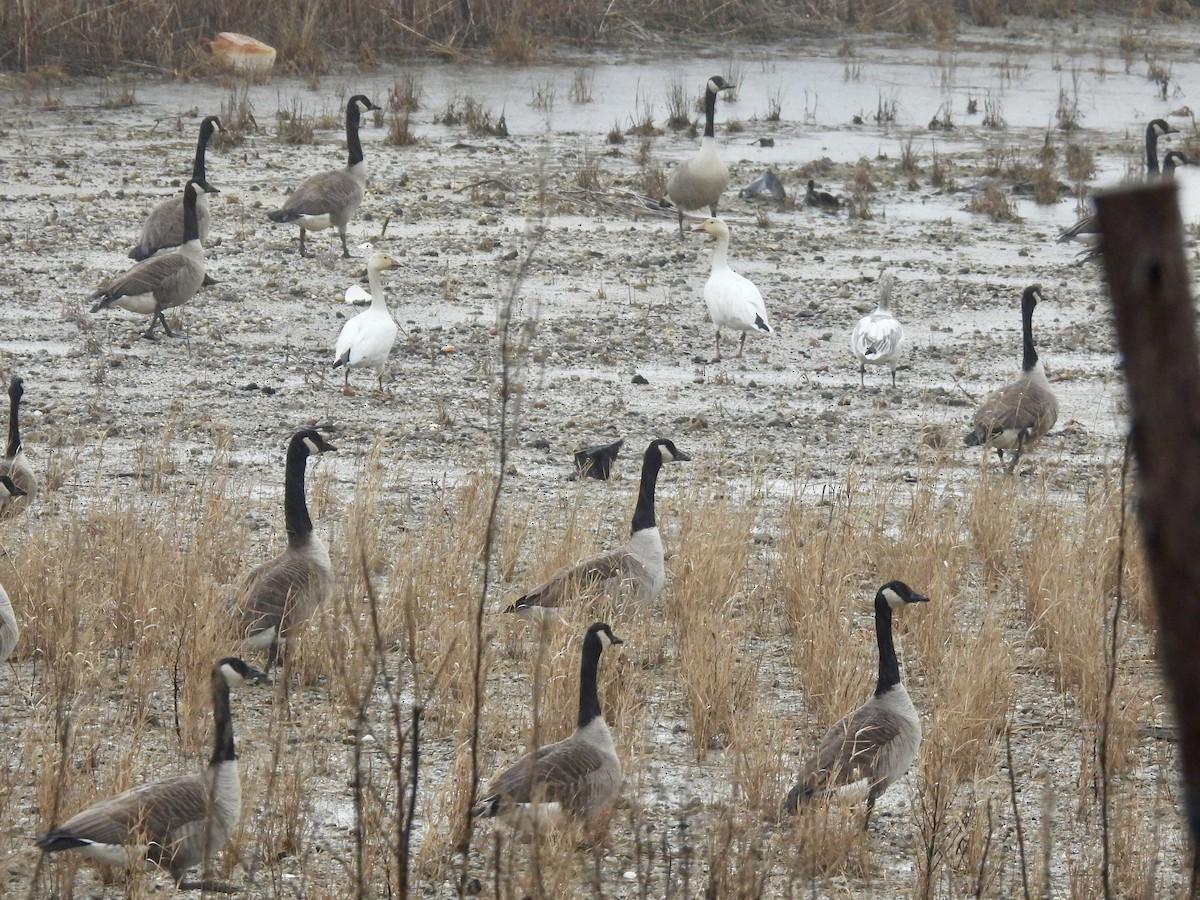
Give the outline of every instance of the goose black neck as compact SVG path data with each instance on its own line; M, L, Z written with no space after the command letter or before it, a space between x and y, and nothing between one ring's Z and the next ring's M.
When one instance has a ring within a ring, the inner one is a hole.
M1036 302L1032 295L1027 293L1022 302L1023 355L1022 360L1022 371L1029 372L1038 364L1038 356L1034 344L1032 326L1032 316Z
M213 701L215 733L214 750L210 762L213 766L236 759L230 700L230 686L219 669L212 673L212 697Z
M294 440L289 446L285 472L285 491L284 502L285 516L289 545L294 545L306 543L314 530L310 518L305 499L305 470L309 451L302 440Z
M10 405L8 441L6 451L6 456L11 459L16 457L22 447L19 433L19 423L18 419L20 398L18 391L10 389Z
M595 719L602 716L602 712L598 696L597 685L598 664L603 648L600 639L591 633L585 637L582 654L580 681L579 708L577 727L583 728Z
M704 137L711 138L715 136L714 126L715 112L717 92L710 89L706 89L705 104L705 124Z
M1160 170L1157 155L1157 131L1154 124L1147 126L1146 135L1146 144L1147 166L1148 173L1154 175L1160 174Z
M886 599L881 595L877 595L875 603L875 619L879 658L878 678L875 695L880 696L900 683L900 671L892 636L892 610Z
M649 448L644 456L637 501L632 521L631 533L655 527L655 498L657 478L662 465L662 453L656 444Z
M197 145L192 176L192 180L206 185L206 147L211 134L210 126L204 125L201 129Z
M363 161L364 157L359 136L360 114L357 102L352 102L347 106L346 119L346 129L348 153L348 166L352 167Z
M194 183L190 182L185 188L184 201L184 229L183 240L185 244L199 239L198 223L196 210L197 200L197 188Z

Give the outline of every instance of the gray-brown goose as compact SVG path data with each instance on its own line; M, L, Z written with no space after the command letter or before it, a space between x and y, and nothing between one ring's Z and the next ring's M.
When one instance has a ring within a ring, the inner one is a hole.
M336 450L317 430L309 428L295 432L289 443L285 469L284 507L288 546L285 551L248 572L242 579L232 601L234 620L246 647L268 650L267 670L276 662L282 645L303 626L318 608L330 600L333 588L333 570L326 544L314 533L305 498L305 470L309 456Z
M552 823L564 818L584 823L598 814L617 796L622 780L622 767L601 709L597 688L597 675L600 656L606 647L622 643L605 623L597 622L589 627L584 637L581 658L579 705L576 729L567 739L540 747L522 757L493 781L472 811L475 816L499 817L516 825Z
M164 310L175 308L187 303L201 287L205 274L205 260L197 223L197 182L189 181L185 187L183 196L184 218L184 241L174 253L151 257L139 263L120 276L104 284L87 299L98 301L91 311L95 312L114 305L132 312L151 316L150 324L142 336L154 340L154 325L159 321L168 337L183 336L172 332L163 315Z
M705 99L705 128L699 149L694 155L680 164L668 179L667 196L676 207L678 212L680 234L684 233L684 212L708 207L711 216L716 217L718 203L728 183L729 177L728 169L717 153L714 126L716 98L719 92L731 89L736 86L725 81L722 76L714 75L707 81Z
M240 817L242 791L235 748L230 701L230 686L263 678L262 674L235 657L227 657L215 663L211 675L215 733L214 750L207 767L202 772L142 785L97 803L36 837L37 846L48 853L74 850L107 865L128 867L144 859L169 871L180 889L232 893L232 887L206 879L186 881L187 870L208 860L226 844Z
M9 597L2 585L0 585L0 663L6 662L15 649L20 633L14 610ZM19 491L7 476L0 476L0 494L14 489Z
M558 608L588 590L599 586L629 593L637 603L648 603L660 594L666 584L665 553L655 516L655 495L658 475L664 462L689 461L690 457L667 439L656 439L649 444L644 454L637 500L632 520L630 537L622 546L603 554L560 569L548 579L520 597L505 610L533 620L558 618Z
M24 391L23 378L14 374L9 381L8 394L10 403L8 436L5 454L0 461L0 475L9 477L16 491L6 489L0 493L0 519L15 517L29 505L38 490L38 480L24 452L19 429L19 410Z
M1017 379L989 395L974 415L972 430L963 437L966 446L992 446L1003 463L1005 449L1013 452L1007 471L1014 472L1024 448L1048 432L1057 421L1058 403L1051 389L1035 347L1032 329L1033 310L1043 297L1040 285L1035 284L1024 290L1021 303L1023 343L1022 371Z
M186 240L184 218L183 194L181 194L163 201L154 207L144 222L138 244L128 252L129 257L139 261L149 258L159 251L182 245ZM207 116L201 123L191 179L203 189L198 195L196 210L198 236L202 243L207 241L211 218L206 195L220 192L206 180L206 148L213 134L222 130L218 116Z
M927 602L929 598L914 591L902 581L891 581L879 588L875 596L875 621L879 660L875 692L868 701L829 728L812 757L804 764L784 803L785 812L796 812L799 806L817 796L861 783L867 791L866 829L877 798L895 781L905 773L915 758L921 742L919 717L902 682L892 634L892 611L909 603Z
M358 94L349 99L346 109L346 136L348 151L347 165L341 169L329 170L310 176L298 185L281 208L268 214L269 220L279 223L297 223L300 228L300 256L312 256L305 251L305 232L323 230L332 226L338 229L345 258L351 257L347 246L346 227L364 197L367 176L359 133L361 113L378 109L365 95Z

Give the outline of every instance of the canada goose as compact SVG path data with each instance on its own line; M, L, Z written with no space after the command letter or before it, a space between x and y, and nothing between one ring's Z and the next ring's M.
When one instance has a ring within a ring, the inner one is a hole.
M348 384L351 368L369 368L375 370L380 392L383 392L382 375L398 332L397 324L388 310L380 277L381 270L399 267L397 260L384 253L373 253L368 263L371 303L369 308L349 319L342 327L336 344L333 368L345 367L344 396L354 396L354 391Z
M966 446L992 446L1003 463L1003 450L1010 450L1013 454L1008 467L1009 474L1014 471L1024 447L1047 433L1057 420L1058 406L1035 348L1032 329L1032 317L1035 306L1043 297L1040 283L1025 288L1021 302L1023 338L1022 371L1018 378L988 396L974 415L972 430L964 436Z
M1089 252L1099 243L1099 219L1096 213L1092 211L1082 216L1069 228L1063 231L1057 239L1058 243L1075 240L1089 245L1089 250L1080 252ZM1161 174L1157 154L1158 137L1179 132L1162 119L1154 119L1148 124L1145 134L1147 177L1152 178ZM1175 167L1173 164L1169 172L1173 173Z
M694 228L693 232L704 232L716 238L712 259L710 275L705 285L704 296L716 333L716 352L714 362L721 360L720 331L722 327L739 330L742 334L736 358L742 358L747 332L758 331L769 334L773 331L768 323L764 301L757 287L748 279L730 269L727 261L730 233L724 221L719 218L710 218Z
M0 493L0 519L15 517L27 507L37 493L38 480L24 452L19 429L19 406L24 393L23 378L14 374L10 380L8 390L10 404L8 437L5 455L0 461L0 476L7 476L11 481L11 487Z
M263 680L264 675L235 657L220 659L212 668L211 685L214 714L214 750L207 768L199 773L145 784L99 802L36 837L36 845L47 853L77 849L86 856L109 865L128 867L143 858L169 871L180 889L232 893L232 887L208 880L184 881L187 869L206 862L226 844L241 815L241 790L230 706L230 686L245 682Z
M178 195L157 204L145 220L138 245L129 251L129 258L140 261L148 258L160 250L179 246L185 242L183 196ZM217 189L207 182L205 160L206 148L213 134L222 130L218 116L207 116L201 123L191 180L203 189L197 197L196 213L198 236L202 243L207 241L210 224L210 214L207 197L209 193L220 193Z
M827 192L815 190L815 180L809 179L804 200L805 205L816 208L825 212L837 212L841 205L840 200L835 196Z
M895 781L903 775L915 758L921 742L920 722L909 695L901 682L899 665L892 637L892 611L908 603L927 602L929 598L917 593L901 581L891 581L879 588L875 596L875 621L879 660L875 692L867 702L835 723L824 735L815 753L803 766L784 803L784 810L791 813L818 794L861 783L867 787L867 809L864 825L866 829L877 798Z
M738 197L746 199L752 199L764 193L769 194L774 200L779 201L786 199L786 191L779 177L770 169L766 169L747 186L739 190Z
M705 129L699 150L690 158L682 162L671 175L667 184L667 196L677 208L681 238L684 232L684 212L698 209L707 206L712 216L716 216L717 206L729 180L729 171L717 153L714 129L714 119L717 94L721 91L732 89L737 85L726 82L720 75L714 75L707 82L705 98Z
M348 162L344 168L324 171L309 177L300 183L287 199L283 207L268 214L269 220L279 223L297 223L300 228L300 256L312 256L305 252L305 234L307 230L319 231L333 226L338 229L345 259L351 257L347 246L346 227L364 197L367 176L359 133L360 116L364 112L380 109L365 96L360 94L349 98L346 109L346 136L348 151Z
M19 637L19 629L14 611L9 596L1 584L0 587L0 663L7 661L13 652ZM9 490L16 486L6 476L0 476L0 491Z
M860 363L860 385L864 384L866 364L886 366L891 370L893 386L896 387L896 370L899 363L904 337L903 327L888 309L894 282L893 273L885 271L880 278L880 297L876 309L858 322L852 333L851 340L852 351Z
M138 263L122 275L106 283L87 298L98 301L92 309L93 313L113 305L137 313L151 316L150 324L142 337L153 339L155 322L160 322L169 337L183 336L171 331L163 314L164 310L181 306L193 297L203 283L205 274L205 258L197 227L197 182L189 181L185 187L183 196L184 216L184 241L174 253L152 257Z
M1188 166L1193 165L1193 161L1180 151L1173 150L1165 154L1163 162L1163 175L1166 177L1173 177L1176 169L1182 166Z
M572 473L569 480L574 480L580 477L590 477L600 480L608 480L611 474L612 465L624 443L624 438L608 444L586 447L575 451L573 456L577 472Z
M600 584L616 589L628 588L638 603L647 603L656 598L665 586L666 578L664 549L655 516L655 496L658 474L664 462L691 460L668 439L658 439L651 442L644 453L638 496L632 520L630 537L621 547L604 554L561 569L544 582L522 596L506 609L528 619L557 618L557 608L582 592Z
M601 812L618 793L622 779L622 767L602 712L597 691L597 673L600 656L606 647L623 643L604 622L596 622L589 627L584 637L581 656L579 703L577 726L571 736L556 743L545 745L523 756L494 780L472 811L473 816L500 817L516 825L551 823L563 818L584 822Z
M267 670L276 662L282 645L332 596L333 572L327 546L314 533L305 498L305 469L309 455L338 450L314 429L306 428L294 433L288 447L285 472L284 508L288 543L287 550L243 575L232 604L240 635L248 647L268 650Z

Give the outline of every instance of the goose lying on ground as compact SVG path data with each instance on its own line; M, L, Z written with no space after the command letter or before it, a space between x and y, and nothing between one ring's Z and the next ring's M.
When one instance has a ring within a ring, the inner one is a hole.
M172 332L163 314L164 310L178 307L189 301L201 287L205 274L204 251L198 235L197 216L197 183L189 181L184 190L184 242L174 253L152 257L139 263L123 274L101 286L87 299L99 301L92 308L92 313L114 305L133 312L152 316L143 338L154 339L154 325L159 321L168 337L183 336Z
M399 267L399 263L389 255L375 252L369 259L368 268L371 302L369 308L349 319L342 328L336 343L333 368L345 367L343 394L351 397L355 393L349 385L350 369L355 368L369 368L375 372L380 392L383 393L382 376L398 332L398 326L388 309L380 276L382 270Z
M812 757L802 766L795 784L789 792L784 804L784 810L791 813L817 796L860 783L867 789L867 810L863 828L867 828L877 798L895 781L905 773L916 757L921 741L920 720L902 681L892 635L892 611L908 603L927 602L929 598L917 593L900 581L891 581L881 587L875 595L875 622L879 661L875 692L868 701L829 728Z
M830 213L836 212L840 209L841 203L837 197L827 192L816 190L814 180L809 179L804 200L805 205Z
M707 81L705 99L705 128L700 147L694 155L680 164L671 175L667 184L667 195L678 211L680 235L684 233L683 217L685 212L708 207L711 216L716 216L718 203L728 183L729 177L728 169L717 153L714 126L716 99L718 93L736 87L716 74Z
M890 368L894 388L896 384L896 370L900 360L904 337L904 329L890 311L889 306L895 277L885 270L880 279L880 298L875 310L860 320L852 332L851 341L852 351L860 363L860 385L864 384L866 365L886 366Z
M572 735L559 742L542 746L522 757L493 781L472 811L473 816L499 817L515 825L528 827L532 823L553 823L566 818L582 823L596 816L617 796L622 780L622 767L600 705L597 688L597 675L600 656L606 647L623 643L604 622L596 622L585 633L582 647L577 725Z
M346 105L346 138L349 160L344 168L324 171L308 177L297 186L281 208L268 214L269 220L279 223L297 223L300 228L300 256L312 256L305 251L305 232L309 230L317 231L336 226L339 233L345 258L351 258L347 245L346 226L363 200L367 179L367 175L359 133L361 113L378 109L366 96L360 94L352 96Z
M47 853L74 850L105 864L128 867L144 859L169 871L180 889L233 893L233 887L206 879L190 882L185 880L187 870L208 861L225 845L240 819L242 792L235 749L230 700L230 686L263 679L263 675L238 658L228 657L217 662L210 675L214 720L214 750L207 768L200 773L153 782L102 800L35 838L38 847Z
M1022 369L1017 379L989 395L974 415L972 430L964 436L966 446L994 447L1002 463L1005 449L1013 453L1007 472L1013 473L1024 448L1047 433L1057 420L1058 406L1035 348L1032 329L1032 315L1037 303L1043 299L1040 285L1032 285L1023 292L1021 307L1023 343Z
M645 604L656 598L665 586L666 578L664 549L655 516L655 497L658 474L664 462L689 461L690 457L675 446L671 440L659 439L650 443L644 454L638 495L628 542L615 550L561 569L544 582L522 596L505 610L529 619L556 619L558 608L589 589L600 586L605 590L628 591L638 603Z
M726 262L731 233L721 218L710 218L694 228L694 232L704 232L716 238L713 252L710 275L705 285L704 296L716 333L716 351L714 362L721 360L720 331L722 327L742 331L737 358L742 358L747 334L751 332L772 333L762 296L757 287L748 279L732 270Z
M129 251L129 258L140 261L148 258L158 251L179 246L185 242L183 194L179 194L160 203L151 211L144 223L138 245ZM202 244L207 241L211 219L207 195L220 192L206 180L206 148L213 134L222 130L218 116L208 116L201 123L191 180L203 189L197 196L196 214L198 235Z

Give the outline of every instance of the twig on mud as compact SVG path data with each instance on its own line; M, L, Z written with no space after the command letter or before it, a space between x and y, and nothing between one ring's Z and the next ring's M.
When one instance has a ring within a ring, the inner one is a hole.
M972 404L978 404L979 402L976 397L966 390L956 377L952 376L952 379L955 386Z
M487 185L496 185L502 188L509 193L519 193L517 188L499 178L489 177L466 184L454 189L451 193L458 193Z

